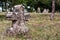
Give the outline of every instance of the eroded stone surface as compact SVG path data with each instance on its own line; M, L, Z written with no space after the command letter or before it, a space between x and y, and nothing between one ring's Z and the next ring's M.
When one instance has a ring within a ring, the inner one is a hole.
M26 27L25 22L24 10L24 6L22 5L16 5L16 7L15 5L12 13L11 11L11 16L9 11L7 14L7 18L9 18L12 22L12 27L11 27L6 30L7 34L14 35L21 34L25 34L30 30L28 29L30 28ZM28 16L27 18L28 14L26 17L28 20ZM17 9L17 14L16 12Z

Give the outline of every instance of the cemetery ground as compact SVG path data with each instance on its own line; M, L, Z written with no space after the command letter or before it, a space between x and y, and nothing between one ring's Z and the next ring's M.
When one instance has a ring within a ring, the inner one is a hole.
M57 15L56 13L53 21L50 21L50 13L42 13L44 14L40 13L41 14L35 13L30 13L31 17L29 20L29 21L26 22L26 26L30 28L30 30L28 34L24 36L25 35L10 36L12 37L7 36L4 36L5 31L7 27L11 26L11 21L7 20L5 17L5 13L0 13L0 40L29 40L27 39L32 40L60 40L60 14L58 13Z

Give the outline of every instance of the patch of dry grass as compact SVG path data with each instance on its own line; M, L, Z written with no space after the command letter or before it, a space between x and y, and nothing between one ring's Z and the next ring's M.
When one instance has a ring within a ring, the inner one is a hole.
M11 26L11 21L6 20L5 15L4 17L4 13L3 16L1 13L0 18L0 40L29 40L27 39L34 40L60 40L60 17L59 19L60 15L60 14L55 14L55 19L52 21L48 20L50 19L49 15L50 17L50 14L37 14L31 13L31 17L29 21L27 23L26 21L26 26L30 28L30 30L28 34L29 35L22 36L24 35L20 35L13 37L3 36L3 32L4 33L6 28L10 26Z

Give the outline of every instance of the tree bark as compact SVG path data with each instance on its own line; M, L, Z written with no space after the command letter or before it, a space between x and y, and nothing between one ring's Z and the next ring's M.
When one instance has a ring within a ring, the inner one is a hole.
M50 20L53 20L54 19L55 7L55 0L52 0L52 12L50 16Z

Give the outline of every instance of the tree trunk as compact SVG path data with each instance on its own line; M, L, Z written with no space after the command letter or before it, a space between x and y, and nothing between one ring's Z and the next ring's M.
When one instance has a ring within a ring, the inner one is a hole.
M55 7L55 0L52 0L52 12L50 18L50 20L53 20L54 19Z

